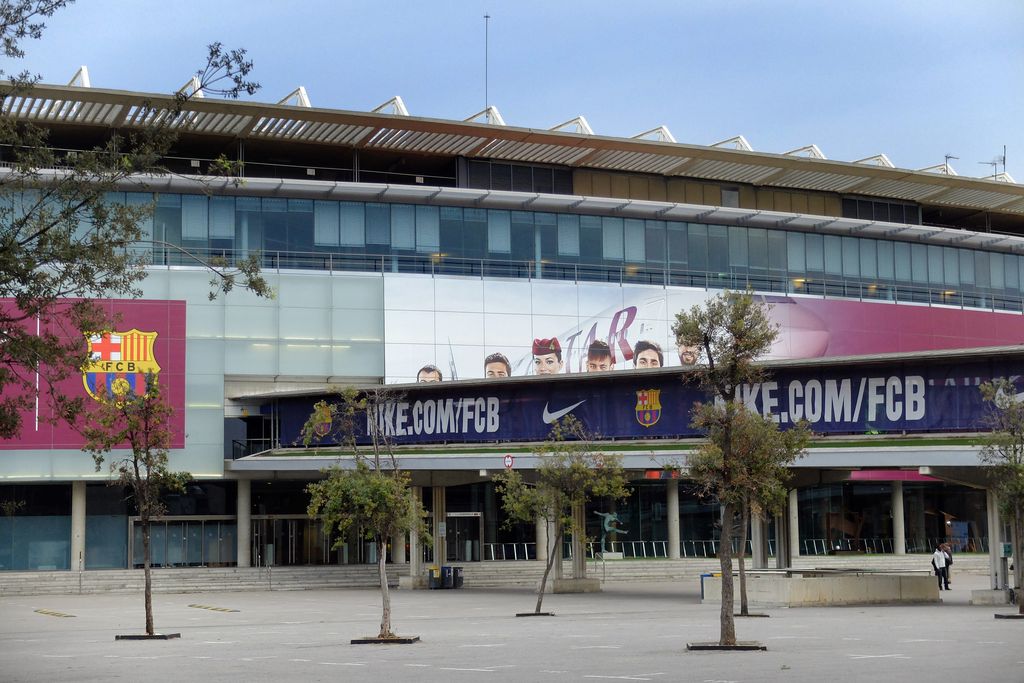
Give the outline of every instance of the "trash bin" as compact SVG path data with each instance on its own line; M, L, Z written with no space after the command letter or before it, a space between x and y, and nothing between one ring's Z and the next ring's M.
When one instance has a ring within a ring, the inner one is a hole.
M453 588L458 589L463 587L464 581L464 568L460 566L452 567L453 571Z
M442 588L449 589L453 588L453 567L449 566L441 566L441 576Z
M439 589L443 587L441 577L440 568L433 566L428 569L428 589Z

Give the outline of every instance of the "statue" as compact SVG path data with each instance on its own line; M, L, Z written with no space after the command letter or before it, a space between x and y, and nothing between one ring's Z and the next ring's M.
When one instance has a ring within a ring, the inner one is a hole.
M621 521L617 513L606 513L595 511L595 514L603 518L603 524L601 536L601 550L602 554L608 552L606 546L606 537L609 532L628 533L628 530L617 526Z

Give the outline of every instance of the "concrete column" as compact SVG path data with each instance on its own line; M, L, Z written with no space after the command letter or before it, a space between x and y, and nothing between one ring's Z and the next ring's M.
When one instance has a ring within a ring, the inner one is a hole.
M680 521L679 496L678 479L669 479L666 483L667 503L666 507L667 523L667 535L668 557L671 559L680 559Z
M776 541L775 558L775 567L779 569L789 568L791 565L789 549L789 543L788 514L785 515L779 514L775 516Z
M548 534L548 523L546 519L539 517L535 520L535 537L536 559L545 563L548 558L548 547L550 542Z
M1002 526L1000 522L997 495L992 489L986 489L986 500L989 547L990 575L990 586L992 590L1002 589L1000 578L1001 566L1000 552L1002 541Z
M892 512L893 538L893 552L897 555L904 555L906 552L906 536L904 512L903 481L893 481L892 486L891 502Z
M752 568L757 569L768 568L767 529L767 523L761 518L752 516L750 523L750 533L752 554L751 561Z
M246 479L239 479L237 483L236 510L236 520L237 567L251 567L252 528L251 513L251 481Z
M432 490L433 534L433 551L434 565L439 566L443 565L446 561L447 544L446 539L447 526L446 521L446 487L434 485Z
M794 560L799 558L800 554L799 515L798 508L798 493L796 489L789 490L788 515L788 534L790 558Z
M422 553L418 530L414 528L409 535L409 576L413 578L414 582L421 574ZM422 500L422 487L414 486L411 489L411 494L416 501Z
M585 504L581 502L573 505L572 510L573 527L574 527L572 536L573 542L573 559L572 566L574 579L581 579L586 577L585 515Z
M406 534L402 532L394 534L391 540L392 557L391 560L393 564L400 565L404 565L406 561L405 551L406 541Z
M74 481L72 485L71 526L71 539L70 568L74 571L84 571L84 565L86 534L86 481Z

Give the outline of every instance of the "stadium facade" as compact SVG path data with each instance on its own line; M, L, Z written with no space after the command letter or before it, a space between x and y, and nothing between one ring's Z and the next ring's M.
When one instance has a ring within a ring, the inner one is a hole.
M298 427L333 386L393 384L403 398L385 420L433 520L435 547L420 549L416 539L397 539L387 551L397 561L498 561L537 557L544 526L507 527L489 475L505 467L533 468L531 444L543 438L553 417L572 412L605 438L633 474L632 497L614 507L597 500L587 514L593 537L601 536L599 511L616 511L620 530L609 538L626 556L707 557L716 552L717 509L671 473L699 437L688 428L689 407L701 397L679 379L692 359L670 334L675 313L728 289L752 289L769 302L781 336L767 360L772 379L743 392L744 401L783 423L806 417L822 436L796 467L788 513L752 530L755 560L842 551L923 552L939 539L965 551L995 553L1004 533L972 436L984 427L977 385L989 377L1022 374L1024 329L1024 188L1004 175L982 179L956 176L947 165L916 171L894 168L884 155L853 162L828 161L814 145L780 155L752 151L741 137L710 146L678 144L663 127L630 139L595 136L582 118L548 131L505 126L493 108L463 122L410 117L397 99L386 114L192 98L186 106L168 176L135 178L108 201L155 206L140 247L152 260L140 300L105 302L120 327L90 339L94 362L60 391L87 394L156 370L179 417L171 465L195 476L186 493L172 497L154 535L155 563L165 566L315 565L371 561L379 550L353 539L340 550L306 510L305 485L336 459L297 448ZM141 554L136 521L122 491L108 486L72 430L47 423L43 401L19 438L0 443L0 570L71 570L137 567ZM144 123L174 102L159 95L42 84L3 103L5 115L47 127L52 145L70 155ZM209 274L190 257L238 259L257 252L277 297L263 300L243 290L209 301ZM204 175L219 155L242 162L243 178L228 180ZM556 373L541 375L546 355Z

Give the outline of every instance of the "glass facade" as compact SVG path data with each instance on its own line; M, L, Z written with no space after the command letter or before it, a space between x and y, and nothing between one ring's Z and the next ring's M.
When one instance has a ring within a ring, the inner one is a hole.
M144 236L154 242L149 255L157 265L189 265L195 263L182 249L205 256L240 258L259 252L266 268L402 272L639 283L755 290L1021 310L1024 256L908 242L735 226L558 213L321 200L162 194L156 198L154 214L144 227ZM136 203L152 202L152 196L141 193L111 193L110 201Z
M42 485L0 485L0 570L66 570L70 568L71 508L71 484Z

